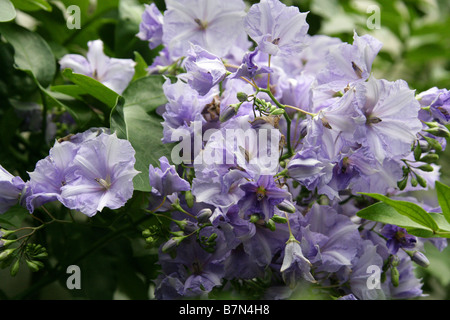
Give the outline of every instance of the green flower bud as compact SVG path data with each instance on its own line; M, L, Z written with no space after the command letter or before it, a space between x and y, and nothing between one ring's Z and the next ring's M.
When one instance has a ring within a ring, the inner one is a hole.
M191 191L189 190L185 192L185 199L187 204L189 208L192 208L194 204L194 197Z
M425 155L419 160L422 162L431 163L435 162L439 160L439 155L434 153L430 153L430 154Z
M414 150L414 158L417 162L419 160L422 154L422 151L419 143L418 142Z
M416 178L418 182L418 184L424 188L426 188L427 184L427 182L424 178L419 175L416 174Z
M238 92L237 95L237 99L241 102L246 102L248 99L248 95L246 93L242 92Z
M274 215L271 219L272 220L276 223L283 223L281 224L287 223L288 220L284 217L278 215Z
M269 230L274 231L276 230L276 226L275 222L271 219L270 219L266 222L266 226Z
M442 147L440 143L437 141L435 139L424 136L424 138L432 149L433 149L437 152L441 152L442 151Z
M286 110L278 108L272 111L271 112L270 114L273 115L282 115L286 112L284 111Z
M438 126L440 127L435 127L425 130L427 132L433 135L438 137L442 137L446 138L450 137L450 133L447 128L446 128L443 126Z
M422 165L417 168L419 169L426 172L432 172L434 170L432 166L428 164L424 164L426 165Z
M399 283L399 272L396 266L391 266L391 282L394 287L398 287Z
M26 263L28 267L29 267L32 272L38 272L40 270L40 266L37 262L39 261L36 261L26 260Z
M406 187L408 179L406 178L397 182L397 185L400 190L404 190Z
M146 229L142 231L142 236L145 238L147 238L151 236L152 234L151 230L150 229Z
M10 257L16 249L17 248L11 248L13 249L8 249L4 250L1 252L0 253L0 261L3 261Z
M253 214L255 215L251 215L250 220L251 223L256 223L260 221L261 219L259 215Z
M17 274L19 270L20 265L20 261L18 258L13 265L10 270L10 275L13 277L15 277Z

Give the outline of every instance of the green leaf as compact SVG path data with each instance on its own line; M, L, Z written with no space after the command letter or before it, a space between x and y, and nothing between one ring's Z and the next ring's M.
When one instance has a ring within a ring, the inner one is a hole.
M56 72L56 61L52 52L49 46L41 36L15 24L0 24L0 32L4 37L13 47L15 52L14 55L15 67L18 69L32 74L35 79L43 86L46 87L51 83Z
M431 229L427 228L420 224L415 222L407 217L398 213L393 207L383 202L378 202L357 212L357 216L364 219L379 222L386 224L390 224L399 226L407 229L410 228L424 229L425 230L432 231Z
M152 112L158 107L166 103L167 99L165 95L162 87L165 81L164 77L160 75L149 75L149 76L141 78L131 83L128 87L123 93L123 97L125 98L125 106L139 106L147 112Z
M132 81L136 81L137 80L148 75L148 65L145 60L139 52L135 51L134 53L136 65L135 68L135 73L133 78Z
M16 16L16 12L14 7L10 0L0 0L0 22L5 22L13 20Z
M39 10L52 11L52 6L45 0L12 0L13 3L16 8L23 11L35 11Z
M166 144L162 144L161 140L163 131L160 118L149 114L139 105L127 105L127 101L121 98L111 114L111 131L117 133L118 138L126 139L131 143L136 152L136 163L135 168L141 172L134 179L134 186L135 190L147 192L151 191L149 180L149 165L159 166L159 158L162 156L170 157L171 151L170 146Z
M440 206L442 210L443 215L448 222L450 223L450 187L438 181L436 181L436 188L438 200Z
M27 209L19 205L14 205L16 206L11 207L8 211L3 214L0 215L0 227L7 229L7 227L12 228L19 228L24 220L28 217L30 216L30 214Z
M420 225L437 232L438 228L439 229L436 223L431 216L431 215L418 205L414 203L406 201L392 199L380 194L368 193L359 193L368 196L383 202L391 206L399 213L409 218Z
M112 109L117 103L118 99L120 95L114 91L110 89L98 81L88 76L81 74L73 73L72 69L65 69L62 74L77 85L87 93L102 102L110 108Z

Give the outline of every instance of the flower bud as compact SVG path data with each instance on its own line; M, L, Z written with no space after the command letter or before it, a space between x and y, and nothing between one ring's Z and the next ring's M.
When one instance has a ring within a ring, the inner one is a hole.
M439 142L432 138L424 136L424 138L427 142L429 146L433 149L438 152L441 152L442 150L442 146Z
M234 116L236 115L238 110L240 106L240 104L236 104L228 106L220 116L219 120L221 121L219 122L225 122L229 120Z
M398 180L397 185L400 190L404 190L406 188L407 182L408 180L406 179L404 179L399 181Z
M281 203L277 205L277 208L281 210L282 211L290 213L295 213L296 211L296 209L294 205L289 201L285 199L281 202Z
M237 99L241 102L246 102L248 99L248 95L246 93L242 92L238 92L237 95Z
M443 126L437 126L439 127L435 127L425 130L425 131L433 135L438 137L442 137L446 138L450 137L450 133L448 129Z
M43 264L38 261L33 260L26 260L27 267L28 266L31 270L32 272L36 272L40 270L43 266Z
M394 287L398 287L399 283L399 272L396 266L391 266L391 282Z
M437 154L431 153L426 155L425 155L419 160L422 162L430 163L435 162L439 160L439 155Z
M416 175L416 178L418 182L418 184L424 188L426 188L427 184L427 182L424 178L419 175Z
M274 215L271 219L272 220L276 223L283 223L281 224L287 223L288 220L284 217L278 215Z
M419 169L426 172L432 172L434 170L432 166L428 164L425 164L418 167L418 169Z
M253 214L252 216L251 214L250 221L252 223L258 223L261 219L259 215L255 214Z
M271 219L270 219L266 222L266 226L269 230L274 231L276 230L276 226L275 222Z
M284 111L286 110L278 108L276 109L275 109L269 114L274 115L282 115L286 112Z
M420 161L419 160L422 154L422 150L420 144L418 143L415 148L414 151L414 158L416 161Z
M179 245L180 242L186 237L174 237L170 239L162 246L162 252L166 253L172 250Z
M17 259L11 268L10 273L11 276L14 277L16 276L19 270L20 265L20 261L21 260Z
M146 229L142 231L142 236L145 238L147 238L151 236L152 234L151 230L150 229Z
M0 252L0 261L3 261L10 257L12 253L17 249L15 248L11 249L3 250L4 251Z
M189 208L192 208L194 204L194 197L191 191L189 190L185 192L185 199L187 204Z
M428 267L430 263L426 256L423 253L418 251L414 251L411 255L411 260L413 261L420 266L424 268L426 268Z
M212 213L211 209L207 208L204 208L198 212L197 217L198 222L203 223L204 223L208 222L210 217L211 217Z

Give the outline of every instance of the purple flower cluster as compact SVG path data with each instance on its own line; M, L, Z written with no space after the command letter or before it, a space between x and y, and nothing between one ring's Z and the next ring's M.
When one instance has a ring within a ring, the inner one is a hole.
M417 96L404 80L389 81L372 76L372 64L383 44L371 36L354 34L353 44L323 35L309 36L306 14L277 0L262 0L245 11L244 1L169 0L161 21L157 12L143 15L141 30L145 30L147 39L157 39L163 48L150 70L164 74L174 66L180 67L176 81L167 80L163 87L168 101L162 108L164 143L179 142L185 147L183 157L172 161L183 164L178 171L165 158L161 158L161 170L150 166L150 183L156 189L149 207L161 209L161 197L167 198L174 211L172 217L186 222L173 224L173 237L160 247L161 274L158 278L155 295L160 299L179 299L185 297L207 297L211 291L234 282L243 283L271 274L271 279L266 285L264 298L286 298L306 284L337 288L334 294L343 299L403 299L422 296L421 282L414 275L414 264L425 240L410 235L400 227L363 222L356 216L360 203L356 202L358 192L400 194L412 188L399 188L398 184L414 159L413 147L426 142L425 121L448 124L449 95L447 90L434 88ZM438 165L433 172L419 172L430 187L438 178ZM374 269L384 278L372 287L369 282ZM277 133L261 143L260 136L269 133ZM438 240L441 251L447 245L445 240Z
M135 159L135 151L127 140L118 139L115 133L110 134L109 129L101 128L93 128L86 131L55 142L47 157L37 162L35 170L29 173L30 178L26 183L19 177L15 177L1 168L1 186L2 190L0 198L1 207L1 214L18 202L31 212L49 202L58 201L68 208L74 210L79 211L88 216L93 216L107 207L111 209L117 209L123 206L133 195L133 177L139 173L134 169Z

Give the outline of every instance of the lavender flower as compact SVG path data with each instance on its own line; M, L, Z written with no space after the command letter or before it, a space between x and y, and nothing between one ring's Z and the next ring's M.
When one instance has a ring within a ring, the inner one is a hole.
M310 272L312 265L310 261L304 257L301 248L300 243L294 239L290 239L287 243L285 249L283 263L280 270L283 276L284 281L291 287L295 286L298 278L301 278L297 275L299 274L306 280L311 282L315 282L314 278Z
M150 165L149 170L149 174L150 184L152 187L152 193L161 196L165 196L170 195L176 192L185 191L190 190L190 184L179 176L175 169L175 166L171 165L166 157L162 157L159 159L161 168L156 168Z
M248 34L257 44L260 50L273 56L280 55L288 56L300 52L305 46L305 36L310 26L306 22L306 13L300 13L297 7L292 6L288 7L278 0L262 0L261 2L252 6L249 11L245 19L245 29Z
M103 51L103 42L100 40L88 41L88 51L86 57L76 54L66 54L59 62L62 69L68 68L72 69L74 73L79 73L94 78L112 90L120 94L123 92L133 78L135 70L134 69L136 63L130 59L123 59L111 58L105 55Z
M245 3L241 0L231 0L226 2L218 0L166 0L167 11L164 13L163 36L163 43L168 49L172 57L177 58L184 56L190 47L190 43L200 46L209 52L223 58L230 50L237 39L245 32L243 28L243 20L245 13Z
M162 44L163 28L163 16L155 4L151 3L151 5L145 4L145 10L142 15L142 21L139 26L139 32L136 36L142 40L149 42L149 48L153 49Z
M248 52L245 54L241 64L237 71L230 75L229 78L238 78L243 77L248 79L252 79L256 76L260 74L267 73L271 73L274 71L269 67L262 65L258 64L255 58L260 52L258 46L254 51Z
M366 122L357 135L359 142L364 146L369 146L377 161L382 163L385 158L394 158L408 155L410 153L412 144L416 138L416 134L422 129L422 124L418 118L418 114L420 106L414 96L414 92L408 87L407 83L401 80L391 82L371 78L366 82L356 84L358 106L366 118Z
M289 196L289 192L282 189L277 186L272 176L261 175L256 182L251 182L240 185L240 187L245 193L244 197L238 202L241 212L241 216L248 219L251 215L256 214L266 221L274 215L274 208Z
M61 188L67 184L67 175L73 170L72 163L78 149L78 145L68 141L62 142L55 142L55 144L50 150L48 156L37 163L34 171L29 173L30 179L28 183L32 193L26 200L27 209L33 214L35 208L39 207L48 202L56 201L65 202L61 196Z
M66 184L61 188L61 195L65 205L71 209L78 210L89 216L95 215L98 211L102 211L104 207L115 209L122 207L133 194L133 177L139 172L134 169L135 159L135 152L130 143L126 140L122 140L117 138L115 133L110 135L102 134L95 138L84 142L80 147L73 161L73 169L67 176Z
M417 95L416 99L417 97L422 107L429 107L429 113L433 119L426 119L423 121L429 121L435 119L442 124L446 125L450 123L450 91L446 89L438 89L437 87L433 87Z
M387 238L386 244L391 254L396 254L400 248L407 249L411 249L415 247L418 239L414 236L408 234L405 229L394 225L385 225L381 231L382 235Z
M167 143L174 142L174 133L180 132L184 130L190 133L194 131L193 125L195 121L201 124L205 123L205 120L202 115L202 112L206 105L210 103L216 94L216 90L211 90L206 96L200 96L196 90L192 89L190 85L180 80L172 84L170 79L167 79L163 86L163 89L168 101L165 106L164 112L162 116L164 118L163 127L163 137L162 142Z
M19 200L25 187L25 183L19 176L14 176L5 169L0 165L0 214L2 214L9 210L13 206L19 203Z
M210 53L204 49L196 45L192 45L188 52L184 62L184 66L188 74L184 76L191 87L198 91L201 96L203 96L208 93L211 89L225 78L227 70L220 58Z

